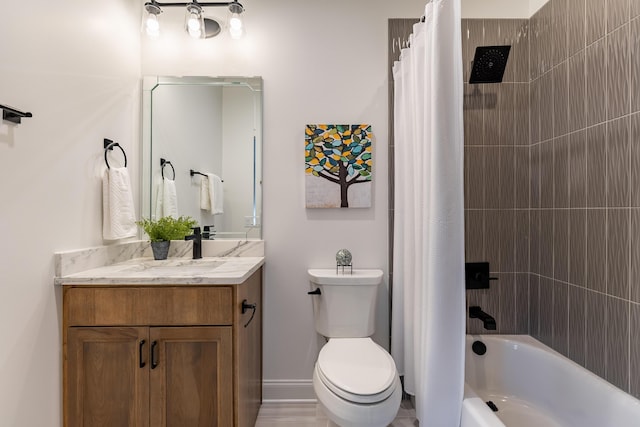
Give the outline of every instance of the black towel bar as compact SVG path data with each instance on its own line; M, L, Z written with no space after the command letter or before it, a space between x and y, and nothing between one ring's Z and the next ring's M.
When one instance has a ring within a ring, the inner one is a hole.
M190 176L192 177L197 174L198 175L200 175L204 177L207 177L207 175L198 171L196 171L192 169L190 169ZM224 180L221 180L221 182L224 182Z
M0 109L3 109L2 119L13 123L20 124L23 117L28 118L33 117L32 112L23 112L11 107L4 105L0 105Z

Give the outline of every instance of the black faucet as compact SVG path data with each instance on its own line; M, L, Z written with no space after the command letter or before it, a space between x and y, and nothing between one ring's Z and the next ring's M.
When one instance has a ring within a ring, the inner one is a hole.
M193 259L198 259L202 258L202 236L200 227L193 227L194 234L190 235L184 237L186 241L193 240Z
M485 329L490 330L496 330L496 323L494 318L485 312L478 306L470 306L469 309L469 314L470 318L479 318L483 323Z

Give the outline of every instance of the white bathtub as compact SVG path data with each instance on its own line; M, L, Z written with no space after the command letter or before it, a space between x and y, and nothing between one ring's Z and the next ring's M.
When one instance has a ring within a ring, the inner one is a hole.
M466 339L465 392L462 414L461 427L640 427L640 401L612 385L531 337L524 335L468 335ZM476 355L471 349L472 343L477 340L482 341L487 349L485 356ZM485 401L491 401L498 407L498 412L494 412L486 405Z

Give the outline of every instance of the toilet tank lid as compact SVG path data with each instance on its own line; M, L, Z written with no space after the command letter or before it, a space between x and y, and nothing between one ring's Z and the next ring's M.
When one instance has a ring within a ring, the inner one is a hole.
M382 269L353 269L352 273L346 270L343 274L341 268L338 272L336 269L309 269L308 271L309 279L314 283L322 285L377 285L382 281L383 273Z
M378 394L388 389L392 386L397 375L396 366L390 354L369 338L331 338L320 351L317 363L324 376L335 386L348 393L362 396Z

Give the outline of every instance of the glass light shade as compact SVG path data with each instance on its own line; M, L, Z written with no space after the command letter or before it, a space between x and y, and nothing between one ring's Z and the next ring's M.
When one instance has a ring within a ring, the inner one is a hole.
M244 25L239 13L232 13L229 22L229 33L232 39L239 39L243 37L245 33Z
M229 30L230 36L234 39L241 39L244 35L244 28L242 27L235 29L237 28L230 27Z
M159 37L160 29L160 25L156 14L149 13L145 21L145 30L148 36L155 38Z
M202 36L202 30L199 28L191 28L191 26L188 30L188 34L193 38L201 38Z
M243 26L242 20L241 19L238 13L232 13L229 23L231 29L238 30L240 30Z
M198 31L201 29L201 25L200 20L197 14L193 13L192 13L188 19L187 23L187 27L189 31Z
M194 38L202 38L204 31L204 20L202 14L202 10L199 6L195 5L188 5L187 8L185 27L190 36Z

